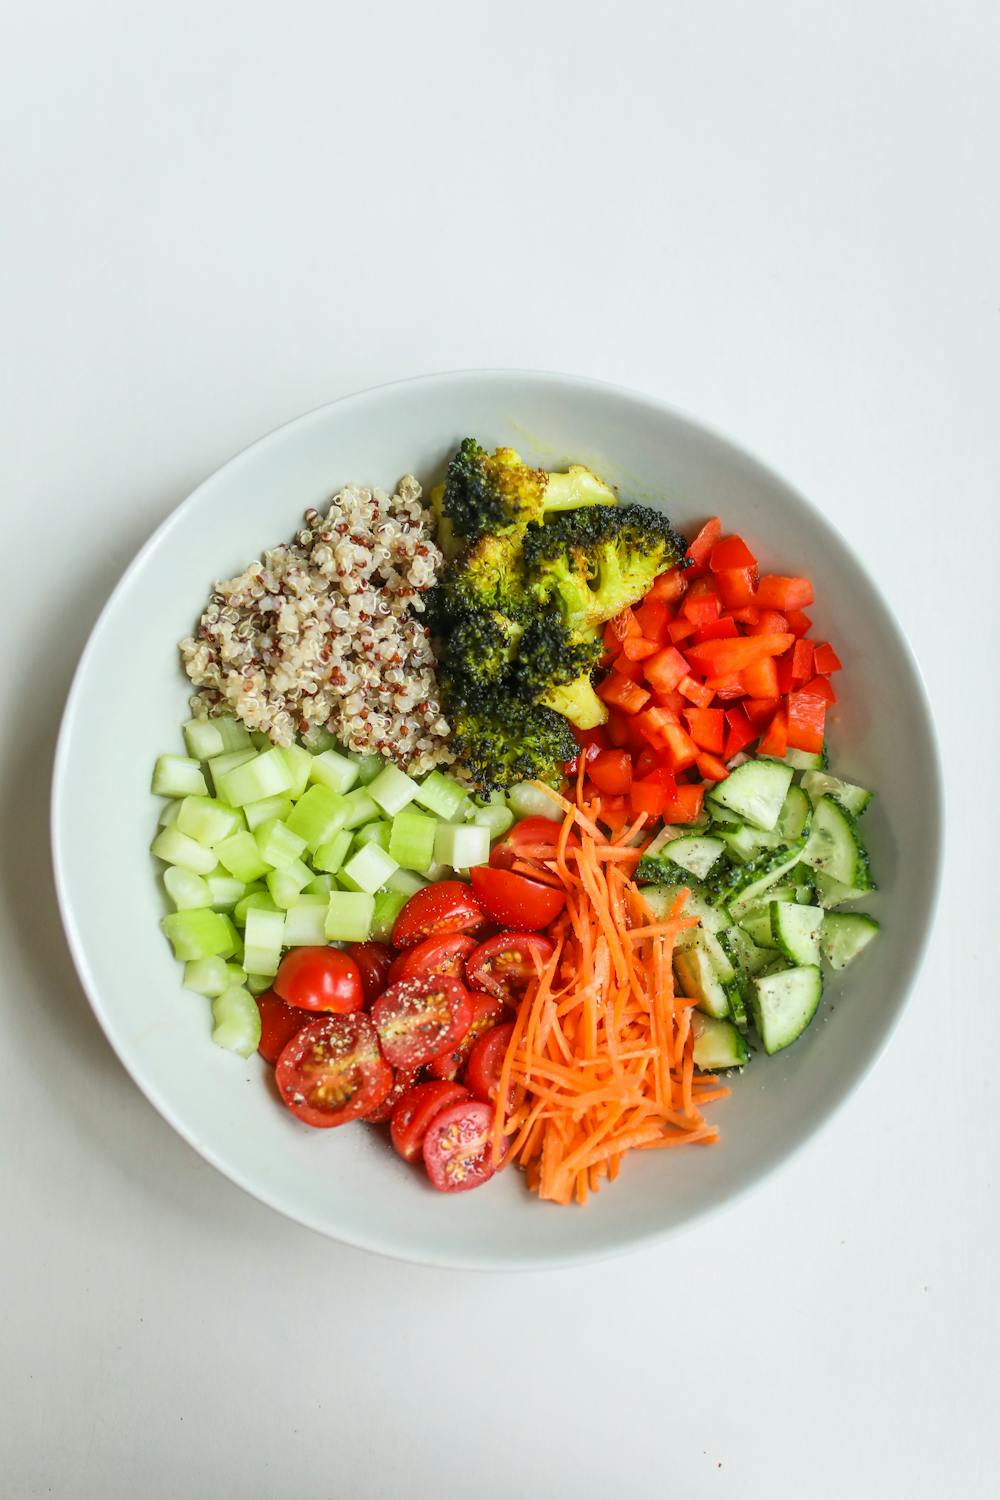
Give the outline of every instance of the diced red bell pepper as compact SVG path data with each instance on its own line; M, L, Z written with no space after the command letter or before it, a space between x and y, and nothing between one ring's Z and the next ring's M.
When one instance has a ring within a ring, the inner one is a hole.
M807 634L813 624L810 617L799 610L789 610L786 614L788 628L797 637L801 637Z
M742 706L750 723L754 728L756 733L763 731L770 723L779 705L776 697L766 699L744 699Z
M587 729L581 729L570 723L570 730L578 745L582 747L589 747L595 745L600 749L609 748L606 729L603 725Z
M666 604L647 595L645 602L635 610L635 618L645 639L663 644L666 638L666 628L670 618L668 609Z
M608 622L613 635L621 644L628 636L641 634L640 629L631 608L627 607Z
M775 660L775 666L779 693L784 694L790 691L794 685L793 678L793 661L792 652L788 651Z
M661 649L658 642L646 639L638 634L627 636L622 644L621 655L627 660L633 662L640 662L650 657Z
M779 696L778 674L774 657L768 657L752 664L740 672L740 682L747 696L753 698L775 698Z
M676 689L681 679L689 675L688 663L683 655L672 645L661 649L644 663L644 675L651 687L659 692L668 692Z
M817 674L826 675L842 669L842 664L833 647L828 643L819 643L815 645L814 664Z
M672 712L676 719L688 705L688 701L678 690L666 693L654 692L652 696L653 703L656 707L668 709Z
M681 608L681 614L700 629L718 619L721 613L721 606L718 596L714 593L705 593L695 596L693 589L686 598Z
M606 730L611 746L622 748L627 747L630 743L630 726L634 721L634 717L622 711L611 708Z
M659 754L653 747L647 746L635 757L633 775L635 779L643 779L659 767L660 761Z
M661 817L665 815L667 808L673 804L677 797L678 789L673 775L662 770L658 770L641 779L633 782L630 796L634 816L644 812L653 817Z
M758 731L751 723L742 704L737 704L732 708L724 710L727 728L723 754L726 762L757 738Z
M677 724L665 724L660 733L659 741L667 768L675 772L683 770L695 763L698 752L697 747L689 735Z
M757 575L756 569L747 567L726 569L715 574L716 587L720 600L727 609L742 608L748 606L753 598Z
M712 702L715 691L687 676L679 682L677 690L685 699L701 708L707 708Z
M784 757L788 743L787 719L784 709L779 709L774 715L766 732L759 742L758 753L763 756Z
M700 749L718 754L723 750L725 731L725 715L722 709L702 707L696 707L685 710L684 715L691 737Z
M698 629L693 636L694 643L699 644L707 640L720 639L731 639L739 636L739 631L735 621L730 617L723 617Z
M813 673L813 665L814 647L811 641L804 639L797 639L792 654L792 679L794 683L801 683L807 681Z
M582 745L577 755L565 763L565 774L569 777L575 777L578 772L581 755L583 756L585 763L589 766L597 756L605 752L601 745L594 743Z
M696 766L699 772L705 779L715 782L720 782L728 777L729 771L725 764L713 754L704 751L697 756Z
M606 703L618 707L631 714L637 713L648 703L650 696L649 692L635 683L631 682L621 674L614 671L596 688L598 696Z
M633 777L632 757L628 752L622 749L601 750L594 759L588 763L587 773L590 779L601 792L611 795L621 795L627 793L631 788Z
M732 612L734 620L745 626L754 626L759 623L761 612L755 605L748 605L738 608L734 608Z
M664 733L669 729L676 729L678 725L678 717L672 709L654 705L642 711L635 719L635 728L646 742L662 749Z
M714 573L735 569L756 568L757 560L744 541L739 535L734 534L723 538L715 544L712 550L709 563L710 569Z
M768 609L759 609L757 622L747 624L747 633L752 635L771 634L783 634L788 633L788 625L787 618L780 612Z
M756 602L763 608L771 608L784 611L790 609L803 609L814 602L814 591L810 580L800 577L790 577L778 575L765 575L760 579L756 592Z
M624 795L614 796L608 796L600 795L600 808L599 817L601 822L608 826L614 836L621 831L629 820L629 809L628 800ZM594 791L591 787L587 800L591 800Z
M754 663L767 657L780 655L792 645L794 638L788 633L762 633L736 639L711 641L689 647L686 652L689 665L707 677L713 678L743 671Z
M811 752L820 752L823 746L826 706L826 701L817 695L803 691L792 691L787 696L787 744L795 748Z
M740 673L731 673L720 677L708 679L705 684L706 688L711 690L720 700L729 701L742 697L744 693Z
M658 576L645 596L646 602L660 602L668 604L682 597L686 592L688 585L684 570L677 566Z
M817 674L803 685L802 691L822 698L829 704L835 703L837 699L836 694L828 678Z
M677 786L674 796L666 805L663 816L670 823L687 823L695 821L701 815L705 789L702 783L685 783Z
M679 615L677 618L669 622L667 628L667 634L670 641L676 643L695 634L698 628L693 622Z
M632 682L637 683L642 687L646 687L642 661L629 660L623 653L614 660L614 671L621 676Z
M686 571L689 581L704 572L715 544L721 536L721 521L719 517L712 517L703 526L689 546L687 556L694 566Z

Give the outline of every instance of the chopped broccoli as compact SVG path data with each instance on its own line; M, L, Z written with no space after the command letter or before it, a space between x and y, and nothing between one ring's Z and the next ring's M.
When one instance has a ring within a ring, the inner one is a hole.
M663 514L636 504L610 509L596 508L574 511L528 526L521 551L528 576L528 587L540 604L559 604L568 628L574 632L598 626L641 599L659 574L682 561L687 547Z
M495 695L497 688L511 675L513 654L522 634L522 626L495 610L475 607L452 618L447 626L447 648L440 678L451 696L468 701L474 695Z
M474 541L483 535L513 528L517 530L550 512L602 505L613 506L616 502L615 492L586 467L574 464L564 473L553 473L529 467L513 449L499 447L491 456L472 437L463 440L449 465L444 488L436 507L439 519L447 523L443 540L450 550L453 535Z
M557 713L541 706L525 704L516 700L498 701L492 711L457 704L451 711L457 755L467 774L481 792L503 790L522 781L536 778L557 786L562 779L565 762L577 753L577 746L566 720Z

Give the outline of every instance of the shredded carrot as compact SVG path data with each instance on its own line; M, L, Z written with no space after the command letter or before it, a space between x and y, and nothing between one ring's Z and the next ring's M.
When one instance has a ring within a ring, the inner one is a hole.
M655 919L630 874L641 853L645 814L613 835L599 828L600 803L580 804L584 783L582 757L575 804L546 786L542 788L565 815L554 845L524 850L536 877L561 888L567 907L550 930L556 947L526 988L500 1074L493 1140L494 1162L500 1163L505 1137L510 1144L507 1159L523 1167L528 1186L542 1198L562 1204L583 1203L607 1181L615 1181L627 1152L714 1142L719 1132L703 1115L702 1107L729 1094L717 1076L695 1073L691 1009L695 1001L674 992L673 949L678 936L697 922L683 913L688 891L680 890L667 917Z

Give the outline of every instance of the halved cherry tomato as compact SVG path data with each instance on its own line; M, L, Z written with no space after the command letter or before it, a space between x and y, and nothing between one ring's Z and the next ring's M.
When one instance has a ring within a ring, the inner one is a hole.
M513 1023L507 1023L491 1029L477 1041L471 1052L467 1072L467 1083L475 1097L488 1102L495 1102L499 1087L501 1071L513 1031Z
M469 1190L486 1182L493 1174L492 1136L495 1114L493 1106L478 1100L468 1099L442 1110L433 1120L425 1135L423 1143L423 1157L432 1185L441 1191L452 1192Z
M489 864L495 868L511 868L515 861L526 858L524 851L543 847L554 851L560 833L561 823L541 816L522 819L491 850Z
M386 986L392 961L392 951L387 945L374 941L348 945L346 950L358 966L360 973L365 1006L370 1006L382 992Z
M421 1081L422 1069L416 1068L396 1069L392 1087L382 1102L363 1116L366 1123L375 1124L385 1123L391 1120L396 1105L405 1094Z
M394 1067L407 1068L420 1067L456 1045L468 1029L472 1018L471 1000L465 986L453 979L438 975L401 981L387 989L372 1008L372 1019L385 1057Z
M410 948L404 949L393 961L389 974L389 983L395 984L403 980L421 978L434 974L440 974L460 981L464 980L465 960L477 948L476 939L469 934L456 933L438 937L430 937Z
M497 925L521 931L536 931L549 925L566 905L564 892L511 871L479 865L470 871L473 889L484 911Z
M278 1058L275 1077L284 1104L305 1123L318 1128L336 1127L368 1113L388 1095L393 1083L393 1071L381 1054L375 1029L366 1014L325 1015L312 1021L289 1040Z
M505 932L484 940L467 960L465 970L468 984L509 1004L515 1004L532 978L536 976L553 953L554 945L544 934Z
M306 946L291 949L281 962L273 983L273 989L288 1004L312 1011L329 1011L338 1014L347 1014L361 1009L365 1000L359 966L349 954L335 948Z
M429 1081L412 1086L397 1103L392 1113L391 1138L395 1150L407 1161L414 1161L420 1156L427 1129L435 1117L445 1109L470 1098L469 1090L462 1085L447 1081Z
M413 895L402 908L393 928L392 941L397 948L410 947L430 936L453 933L474 932L484 925L483 913L474 895L462 881L452 880L427 885Z
M300 1030L315 1019L315 1013L289 1005L271 989L256 997L261 1023L261 1038L257 1049L266 1061L274 1065L287 1042Z
M506 1008L500 1001L489 994L472 992L470 996L472 1008L472 1020L467 1031L455 1047L435 1058L429 1065L429 1072L436 1078L452 1080L464 1069L473 1048L479 1037L504 1020Z

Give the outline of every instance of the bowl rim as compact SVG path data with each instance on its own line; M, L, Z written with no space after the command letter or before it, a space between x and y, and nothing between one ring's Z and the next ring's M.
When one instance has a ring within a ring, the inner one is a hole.
M243 1191L277 1213L331 1240L402 1262L439 1268L486 1271L542 1271L595 1263L656 1245L727 1211L784 1168L825 1128L868 1078L896 1030L924 964L941 897L944 831L946 826L941 746L926 681L908 636L849 539L826 513L770 464L718 426L673 403L618 383L556 371L510 367L472 367L409 376L352 391L282 422L220 464L165 516L126 566L93 623L77 663L63 709L52 765L50 803L50 848L58 908L74 966L95 1017L126 1074L166 1122L199 1155ZM322 420L334 408L361 405L397 388L497 380L561 387L617 398L700 431L742 463L750 462L767 479L780 485L807 513L832 530L881 605L894 637L893 643L908 663L927 733L934 796L925 826L933 865L927 902L927 917L909 950L899 991L877 1043L859 1065L845 1090L826 1104L779 1153L729 1193L695 1208L681 1222L640 1230L612 1244L589 1247L585 1241L572 1250L511 1255L433 1253L375 1233L339 1232L254 1182L224 1160L177 1117L171 1104L126 1054L103 1007L99 985L89 968L61 857L62 807L70 737L92 652L117 599L166 534L223 476L251 461L258 450L292 431Z

